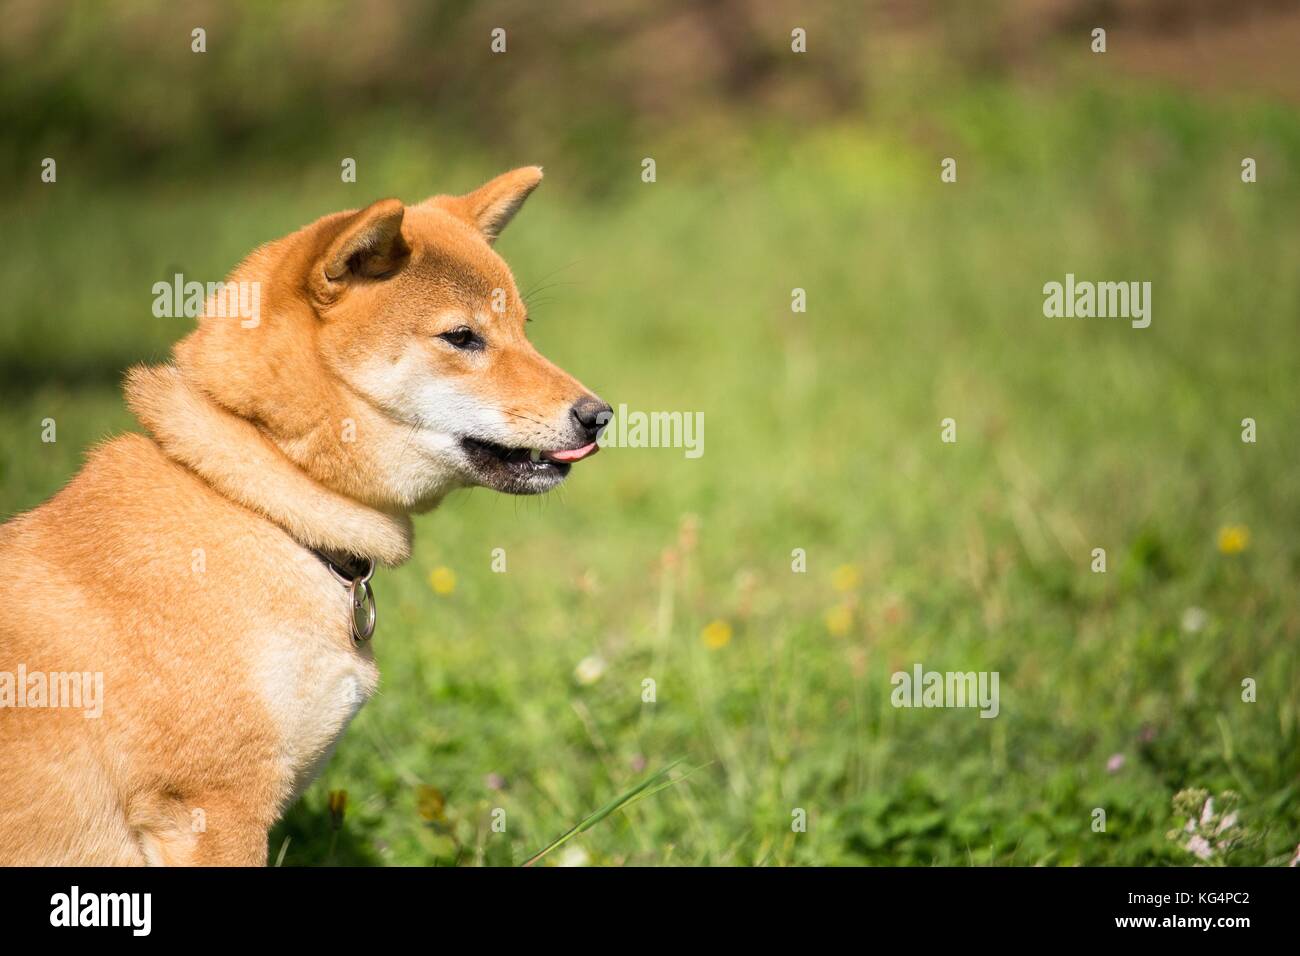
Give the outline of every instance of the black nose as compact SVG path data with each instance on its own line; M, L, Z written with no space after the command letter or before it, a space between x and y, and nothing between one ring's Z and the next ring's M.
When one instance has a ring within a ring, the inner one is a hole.
M588 441L594 441L598 436L599 432L609 421L612 415L612 410L609 405L594 396L586 395L576 401L572 407L571 411L574 418L585 433Z

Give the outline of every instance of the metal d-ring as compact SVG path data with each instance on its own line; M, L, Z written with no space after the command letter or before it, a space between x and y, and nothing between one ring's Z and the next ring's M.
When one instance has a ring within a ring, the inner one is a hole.
M320 549L312 549L313 553L322 561L335 579L347 589L350 614L350 632L353 643L358 646L370 640L375 630L377 615L375 595L370 581L375 570L375 561L368 557L360 558L364 570L355 574L358 561L347 557L335 557ZM358 612L364 612L364 622L358 621Z
M377 610L374 592L370 580L374 572L374 561L366 557L366 569L363 574L349 582L349 599L351 606L351 633L354 644L360 645L370 640L375 630L377 618ZM357 611L364 611L364 623L358 623Z

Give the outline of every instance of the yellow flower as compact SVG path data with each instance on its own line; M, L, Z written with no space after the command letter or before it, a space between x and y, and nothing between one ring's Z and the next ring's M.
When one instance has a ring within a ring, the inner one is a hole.
M858 587L860 577L858 569L855 565L845 564L837 567L833 573L832 584L835 590L842 592L852 591Z
M1226 555L1238 554L1246 550L1250 541L1250 533L1248 528L1242 525L1229 525L1219 529L1217 542L1219 551Z
M702 630L701 637L706 647L712 650L720 649L728 644L732 637L732 629L729 623L720 619L711 622Z
M328 804L331 826L336 830L341 829L345 817L348 794L346 790L331 790L328 794Z
M456 585L456 576L454 571L444 566L435 567L430 573L429 578L430 585L436 594L445 596L454 592Z
M427 822L442 822L445 818L446 798L438 788L428 785L421 785L417 787L416 796L417 811L420 817Z
M825 624L830 634L834 636L842 636L848 633L853 623L853 609L848 605L839 605L827 611L824 617Z

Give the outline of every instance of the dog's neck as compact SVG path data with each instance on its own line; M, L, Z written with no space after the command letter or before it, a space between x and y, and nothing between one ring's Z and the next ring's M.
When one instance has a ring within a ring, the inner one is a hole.
M126 395L129 407L167 455L199 475L218 493L268 518L305 547L364 557L392 566L403 562L410 556L412 527L410 517L383 512L323 486L300 468L251 422L224 409L184 379L178 368L169 366L137 367L127 376Z

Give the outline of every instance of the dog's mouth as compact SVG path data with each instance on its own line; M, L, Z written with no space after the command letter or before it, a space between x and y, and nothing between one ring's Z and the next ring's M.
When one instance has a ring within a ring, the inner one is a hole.
M510 447L468 437L461 437L460 444L475 473L475 477L479 483L505 493L518 494L537 494L554 487L564 480L573 464L596 453L600 449L594 441L576 448L551 450L523 447Z

